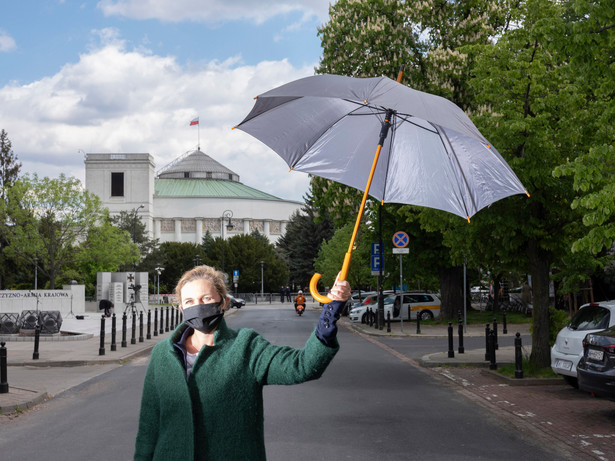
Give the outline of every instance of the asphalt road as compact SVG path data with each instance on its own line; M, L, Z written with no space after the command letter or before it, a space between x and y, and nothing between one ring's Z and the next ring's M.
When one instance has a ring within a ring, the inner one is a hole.
M548 450L503 424L485 409L474 404L451 387L432 377L430 373L343 327L340 331L341 350L320 380L296 386L270 386L265 389L265 428L269 461L334 459L365 460L403 460L426 459L432 460L497 459L502 460L535 459L546 460L557 459ZM57 460L131 460L137 427L141 390L147 359L139 359L101 375L25 413L0 424L0 457L14 461L38 459ZM248 306L228 318L231 328L252 327L274 343L302 346L315 325L318 313L310 309L299 318L290 307L277 308L266 306ZM388 346L410 356L419 349L404 340L396 340Z

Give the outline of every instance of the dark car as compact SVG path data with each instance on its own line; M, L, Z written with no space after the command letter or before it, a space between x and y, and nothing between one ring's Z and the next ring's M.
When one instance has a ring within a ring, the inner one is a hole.
M599 332L587 334L583 341L584 353L577 367L579 388L595 395L615 401L615 326Z
M227 295L230 301L230 308L234 307L238 309L245 305L246 303L244 299L240 298L236 298L229 294Z

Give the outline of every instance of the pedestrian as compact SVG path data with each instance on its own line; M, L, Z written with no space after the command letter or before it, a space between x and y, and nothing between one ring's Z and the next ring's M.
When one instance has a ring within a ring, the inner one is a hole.
M284 286L282 286L280 291L280 295L281 303L284 303L285 295L285 290Z
M336 322L339 318L341 309L350 295L349 282L337 280L329 294L332 301L325 305L316 327L302 349L272 344L252 329L231 330L222 316L229 305L222 273L208 266L198 266L182 275L175 290L184 319L167 340L159 342L153 349L144 384L134 460L265 460L263 400L263 386L269 384L286 385L299 383L319 378L339 349Z
M290 287L288 286L286 286L285 293L286 293L286 297L288 302L291 302L290 289Z

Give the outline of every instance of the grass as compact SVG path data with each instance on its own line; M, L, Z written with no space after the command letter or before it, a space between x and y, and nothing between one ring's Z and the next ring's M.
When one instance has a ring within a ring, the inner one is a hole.
M473 309L466 312L466 318L467 324L475 324L484 325L488 323L492 323L494 318L497 318L498 324L502 325L503 319L503 313L501 312L495 313L491 311L478 311ZM514 324L525 324L531 322L531 317L518 312L506 312L507 325ZM436 319L428 321L422 321L421 323L428 325L447 325L449 321L456 323L457 319Z
M556 378L560 375L555 374L551 368L552 367L537 368L530 364L528 357L524 357L522 361L522 365L523 373L524 378ZM512 378L516 377L515 376L516 365L512 364L505 364L503 365L498 365L497 372L503 375Z

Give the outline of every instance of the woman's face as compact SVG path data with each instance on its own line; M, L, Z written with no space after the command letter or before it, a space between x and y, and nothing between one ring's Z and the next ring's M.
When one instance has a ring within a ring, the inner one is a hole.
M216 290L213 283L209 280L205 279L198 279L186 283L181 290L181 297L182 309L199 304L207 304L221 301L221 296Z

